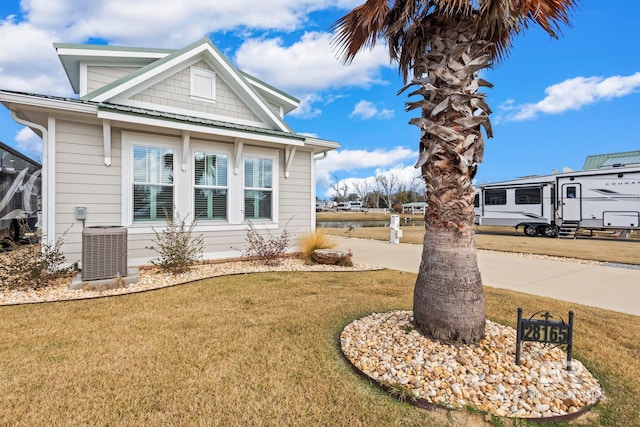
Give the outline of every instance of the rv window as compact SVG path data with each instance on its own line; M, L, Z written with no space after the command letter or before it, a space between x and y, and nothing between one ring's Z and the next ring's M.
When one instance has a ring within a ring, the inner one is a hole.
M506 205L506 190L485 190L484 195L484 205Z
M480 201L479 195L477 192L474 197L474 207L479 207L480 205L479 199Z
M515 189L515 202L517 205L524 204L540 204L541 200L540 187L526 187L526 188Z
M574 186L567 186L566 189L566 197L569 198L576 198L576 187Z

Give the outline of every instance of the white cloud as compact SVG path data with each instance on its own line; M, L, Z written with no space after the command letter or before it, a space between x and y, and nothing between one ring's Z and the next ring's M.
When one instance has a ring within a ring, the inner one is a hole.
M42 151L42 142L41 138L36 135L31 129L25 127L18 131L15 138L18 146L18 150L30 156L39 155Z
M403 147L396 147L390 150L377 149L373 151L361 150L338 150L329 152L326 159L321 160L316 163L316 179L318 183L328 183L338 172L343 171L353 172L357 170L391 167L408 160L411 162L417 158L417 153L413 150Z
M294 113L299 117L312 118L322 113L314 104L325 99L328 104L332 100L320 94L323 90L354 86L367 87L376 84L384 84L379 75L381 67L390 67L387 50L381 44L370 51L364 51L348 66L341 65L330 47L330 35L325 32L306 32L298 42L287 46L281 38L255 38L255 33L271 30L289 32L303 28L318 28L311 12L332 9L344 9L345 13L359 4L361 0L274 0L259 2L252 0L218 1L204 0L191 0L188 6L174 0L91 0L23 0L20 4L22 14L11 16L0 22L0 87L5 89L66 96L72 96L71 89L53 48L52 42L83 43L90 39L101 39L115 45L149 46L164 48L180 48L209 34L232 31L243 34L245 41L235 53L236 64L242 69L299 98L303 101L300 109Z
M351 117L360 118L364 120L373 119L373 118L380 119L389 119L393 118L394 114L393 110L385 109L380 109L373 104L373 103L369 101L361 100L355 106L353 112L348 116Z
M296 109L292 111L289 115L301 118L305 118L308 119L316 117L321 114L321 110L313 106L313 104L322 100L320 96L316 94L307 94L302 96L300 100L300 105Z
M330 43L330 34L321 32L308 32L297 42L287 47L281 38L246 40L235 55L235 62L241 69L293 94L305 93L351 86L368 87L374 84L386 84L379 77L380 67L389 66L388 51L381 45L370 51L364 51L348 66L342 65L331 50Z
M22 6L28 21L37 26L66 36L64 41L83 41L88 37L100 37L116 43L170 47L181 47L202 37L211 32L235 30L242 27L252 29L290 31L315 25L309 18L309 13L329 8L339 8L350 9L357 4L357 0L272 0L268 1L242 0L226 1L190 0L186 6L184 2L171 0L93 0L22 0Z
M0 40L2 40L2 49L0 49L0 87L4 89L61 95L70 95L71 91L52 45L54 35L46 30L37 28L27 22L17 22L14 17L10 17L0 23Z
M516 121L534 119L538 113L557 114L569 110L578 110L587 105L618 97L622 97L636 91L640 88L640 72L627 76L595 77L576 77L548 87L545 91L546 97L539 102L519 105L513 105L512 101L501 107L512 111L507 120Z

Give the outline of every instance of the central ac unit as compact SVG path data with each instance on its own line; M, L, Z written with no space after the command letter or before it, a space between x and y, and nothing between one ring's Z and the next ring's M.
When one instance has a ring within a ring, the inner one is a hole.
M127 274L127 230L125 227L113 226L92 226L84 229L82 233L82 280L93 280L113 278L119 276L124 278Z

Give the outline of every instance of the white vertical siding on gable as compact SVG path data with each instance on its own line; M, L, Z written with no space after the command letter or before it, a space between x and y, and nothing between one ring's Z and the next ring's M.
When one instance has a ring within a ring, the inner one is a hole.
M87 66L87 93L90 93L103 87L122 77L123 77L139 69L139 67L127 67L105 66L91 66Z
M221 116L255 122L261 121L218 75L216 79L216 102L201 101L190 97L190 68L186 68L172 76L132 96L131 99L143 102ZM205 61L201 61L191 66L207 70L212 70Z
M75 219L75 207L86 207L87 215L85 226L108 225L120 225L121 177L121 153L119 137L115 132L112 143L112 165L108 168L104 163L102 126L59 120L56 124L56 228L59 238L65 231L63 251L69 264L81 260L82 222Z

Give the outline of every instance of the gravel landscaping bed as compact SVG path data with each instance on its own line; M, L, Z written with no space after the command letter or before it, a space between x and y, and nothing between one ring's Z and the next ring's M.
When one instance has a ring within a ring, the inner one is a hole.
M98 291L92 290L75 290L69 289L73 277L59 278L53 285L37 290L0 290L0 305L10 305L84 299L126 294L147 291L177 285L208 278L234 274L244 274L264 272L287 271L365 271L381 269L382 267L364 265L356 263L351 267L347 267L331 265L309 264L302 258L285 258L281 264L276 266L268 266L259 261L239 261L198 264L185 274L175 275L163 273L155 268L143 268L140 272L140 280L135 283L118 288Z
M528 342L523 345L520 365L515 364L516 330L487 320L486 337L476 345L455 346L428 339L413 329L413 319L411 311L395 311L386 313L376 313L353 322L344 329L340 337L342 352L356 369L373 380L410 400L456 408L471 406L493 415L523 418L568 418L597 403L602 398L602 390L598 382L580 361L572 360L572 371L565 370L566 354L559 348Z

